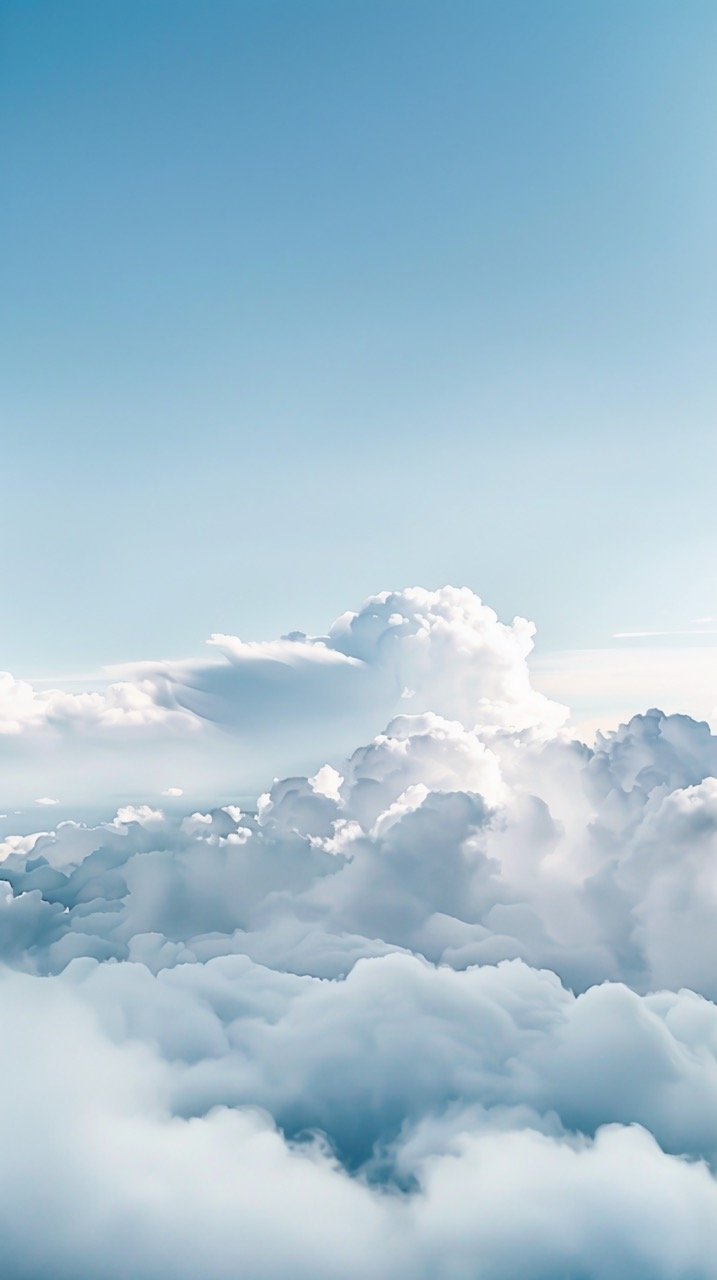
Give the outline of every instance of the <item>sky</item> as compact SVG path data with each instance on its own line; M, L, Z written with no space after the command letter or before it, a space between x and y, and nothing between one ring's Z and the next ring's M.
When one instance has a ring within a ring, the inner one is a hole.
M1 665L20 677L51 678L96 671L103 664L191 654L217 629L258 641L298 628L316 633L371 592L416 584L469 586L508 619L519 612L537 621L539 652L602 648L617 631L684 630L717 613L714 560L716 198L717 194L717 13L712 3L397 3L184 3L4 3L1 14L0 128L8 197L2 202L3 446Z
M0 300L0 1234L3 1280L367 1280L547 1280L717 1280L717 615L715 549L717 5L696 0L430 0L0 1L1 296Z
M333 669L309 703L320 668L290 651L288 711L264 667L276 638L299 631L315 639L377 592L456 585L482 598L506 624L523 615L538 628L529 661L536 689L570 709L572 730L586 738L652 705L717 721L717 592L713 482L717 460L715 349L717 146L717 13L711 3L360 3L88 3L1 3L0 135L9 196L2 204L2 473L0 584L0 731L28 743L8 758L0 810L11 815L38 797L117 803L188 781L208 802L256 792L276 770L311 770L351 745L339 725ZM137 720L148 742L97 754L96 734ZM180 723L205 718L207 732L184 740L165 698L180 698ZM267 716L266 751L241 718L250 702ZM398 687L363 730L378 733L401 698ZM244 642L267 643L268 649L235 656ZM57 749L37 750L41 725ZM230 657L211 637L230 637Z

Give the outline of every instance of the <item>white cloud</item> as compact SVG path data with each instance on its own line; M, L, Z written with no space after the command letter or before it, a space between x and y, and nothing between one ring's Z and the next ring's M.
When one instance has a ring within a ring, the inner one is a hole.
M57 688L40 691L26 681L17 681L9 672L0 672L0 735L11 736L40 731L130 731L145 730L162 726L183 727L190 721L184 712L162 706L156 697L153 685L127 681L111 683L102 691L71 693Z
M33 686L6 675L0 679L0 744L7 783L25 804L36 794L40 768L43 787L52 788L70 805L119 793L152 795L165 790L168 770L184 778L191 771L195 791L209 790L212 797L256 790L271 773L312 772L328 761L335 765L357 742L373 737L395 715L406 710L436 714L465 726L524 730L550 737L563 723L568 711L532 688L526 659L532 647L534 627L521 617L506 625L469 590L446 587L434 592L416 588L369 597L358 611L342 615L323 637L294 632L278 641L252 643L222 634L211 637L212 656L193 661L143 663L109 669L105 680L82 692Z
M131 804L119 807L113 824L121 827L131 823L137 823L144 826L160 824L164 822L164 815L161 809L154 809L147 804L136 806Z
M560 729L561 709L531 689L526 662L533 632L520 621L506 628L469 593L450 590L379 595L317 639L297 636L270 647L227 643L219 664L166 666L138 677L151 703L199 723L223 721L250 739L263 714L279 734L332 714L351 732L388 705L387 719L343 758L273 781L257 802L160 810L141 798L120 805L112 821L59 822L52 831L8 835L0 845L0 1075L10 1105L0 1110L0 1236L7 1275L156 1280L166 1276L259 1280L325 1278L539 1280L563 1274L603 1280L717 1280L717 974L714 921L717 916L717 739L704 722L651 710L587 746Z
M140 731L163 726L179 730L198 720L255 730L267 715L280 716L285 727L297 716L336 717L359 709L366 700L384 718L410 693L413 712L433 711L471 726L477 723L515 728L560 726L567 712L532 689L525 659L532 648L534 625L519 617L507 626L469 590L448 587L431 592L417 588L370 597L358 612L341 615L326 636L310 637L298 632L277 641L247 643L234 636L214 634L208 643L221 651L222 660L134 664L111 669L124 677L100 690L73 694L56 688L41 692L4 672L0 678L0 731L13 735L43 727Z

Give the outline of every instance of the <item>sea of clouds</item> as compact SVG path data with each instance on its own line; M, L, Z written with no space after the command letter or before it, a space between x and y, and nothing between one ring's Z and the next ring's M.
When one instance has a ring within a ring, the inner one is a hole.
M263 646L215 636L220 661L132 668L109 691L49 695L6 682L0 704L6 747L63 729L120 734L124 752L147 731L201 732L204 722L266 737L266 721L296 739L307 720L354 735L354 750L309 775L275 779L254 803L183 813L151 804L124 805L109 823L62 822L41 834L8 836L0 846L0 1248L6 1280L408 1280L696 1280L717 1276L717 743L706 723L652 709L586 746L563 729L567 711L532 689L527 664L534 628L521 618L506 626L469 590L386 592L340 618L323 638L295 634Z

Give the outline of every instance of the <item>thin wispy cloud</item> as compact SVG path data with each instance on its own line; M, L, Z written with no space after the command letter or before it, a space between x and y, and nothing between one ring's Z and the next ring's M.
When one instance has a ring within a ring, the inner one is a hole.
M717 627L705 625L669 630L639 630L615 632L611 637L615 639L673 638L698 637L702 636L711 637L717 635Z

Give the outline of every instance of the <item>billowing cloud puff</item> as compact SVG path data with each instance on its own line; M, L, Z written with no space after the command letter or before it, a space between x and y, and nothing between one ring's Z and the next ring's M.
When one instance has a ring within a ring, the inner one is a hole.
M274 646L249 646L221 637L221 664L140 674L153 704L175 715L246 723L284 696L298 725L311 697L333 698L344 717L356 698L356 723L388 703L387 721L345 757L273 782L254 802L181 810L178 787L163 788L173 805L128 801L106 822L60 821L51 831L7 837L0 846L0 1069L8 1103L0 1112L0 1239L8 1277L196 1277L417 1277L421 1280L546 1280L556 1276L707 1280L717 1274L717 740L703 723L651 710L587 746L558 731L560 712L531 690L524 661L532 639L528 623L504 627L471 593L448 590L380 595L319 638L293 636Z
M328 760L335 764L359 742L373 738L391 718L404 712L436 714L461 724L551 736L565 720L568 710L532 689L526 660L532 648L533 625L519 617L507 626L469 590L447 587L434 592L416 588L370 597L358 611L342 615L322 637L295 632L277 641L246 642L228 634L211 636L209 656L198 660L141 663L109 669L87 689L39 688L0 674L0 761L18 804L32 804L37 795L60 795L70 808L104 801L108 795L164 792L169 769L187 795L254 795L266 779L280 772L312 771Z
M199 661L141 663L110 669L119 678L90 691L74 693L57 689L41 690L0 672L0 734L13 735L44 729L142 731L163 725L178 731L198 721L216 723L249 732L263 731L267 717L280 717L283 729L309 717L336 719L368 706L385 719L408 698L413 711L433 711L466 724L503 725L514 729L559 726L567 711L531 688L526 659L532 648L534 625L519 617L507 626L471 590L447 587L432 592L417 588L370 597L358 612L343 614L325 636L311 637L297 631L274 642L245 642L234 636L214 634L208 644L221 656Z

